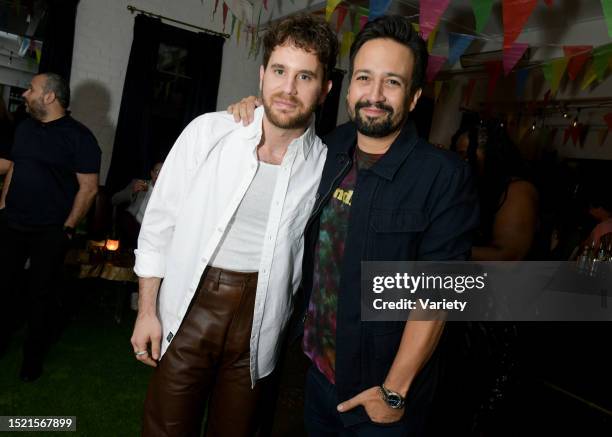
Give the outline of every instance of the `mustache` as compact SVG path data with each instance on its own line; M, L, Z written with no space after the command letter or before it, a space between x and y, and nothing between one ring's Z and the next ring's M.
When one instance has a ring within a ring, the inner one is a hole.
M365 100L364 101L360 101L355 104L355 112L362 108L371 107L385 111L391 114L394 112L392 107L379 102L377 103L373 103L369 101Z
M270 100L275 100L273 99L279 98L281 99L297 105L301 104L301 101L295 97L291 95L288 95L284 93L276 93L270 96Z

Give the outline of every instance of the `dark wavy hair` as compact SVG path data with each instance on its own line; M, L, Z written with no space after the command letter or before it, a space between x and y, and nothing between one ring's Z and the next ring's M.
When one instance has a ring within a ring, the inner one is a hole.
M263 62L264 68L266 68L272 53L276 47L289 43L298 48L315 53L318 59L323 65L324 74L323 81L327 80L336 63L338 52L338 42L336 34L333 32L328 23L321 18L305 14L296 14L273 24L264 35L263 42L264 51L263 56Z
M493 220L495 215L505 201L509 184L515 180L531 180L526 166L518 149L509 136L502 122L496 118L481 123L477 114L465 114L463 123L459 129L452 137L450 150L456 151L458 141L460 136L467 133L469 141L467 152L467 157L477 182L481 207L481 223L485 225ZM480 171L476 153L479 148L484 152L482 171Z
M361 31L357 35L350 49L350 74L351 78L354 68L354 60L359 49L367 42L374 39L390 39L399 43L407 47L412 51L414 58L414 65L411 82L411 92L423 88L428 58L428 54L425 42L421 37L414 29L410 21L404 17L397 15L389 15L380 17L367 23Z

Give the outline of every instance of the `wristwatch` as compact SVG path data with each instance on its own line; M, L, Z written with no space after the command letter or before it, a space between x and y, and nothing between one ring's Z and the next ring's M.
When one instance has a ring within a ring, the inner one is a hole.
M396 409L400 409L404 407L405 402L405 398L398 393L390 390L385 387L384 384L380 384L380 390L382 398L387 405L391 408Z

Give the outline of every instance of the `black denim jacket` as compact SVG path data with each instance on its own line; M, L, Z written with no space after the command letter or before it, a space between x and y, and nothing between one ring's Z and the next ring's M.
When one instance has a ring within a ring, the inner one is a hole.
M413 122L407 122L389 150L370 169L359 171L353 196L341 270L340 287L338 295L336 351L336 382L339 399L345 400L372 386L379 385L383 382L398 349L405 322L362 322L360 317L361 261L383 260L388 261L411 260L461 260L469 258L472 241L472 234L478 223L478 205L468 166L454 154L437 149L418 137ZM297 314L302 325L312 288L314 249L318 236L321 211L350 168L357 137L355 124L347 123L337 128L324 140L329 148L313 212L306 226L301 294L297 302ZM437 355L433 356L412 384L407 399L406 412L416 413L431 400L437 377ZM365 411L361 408L341 415L346 426L368 420Z

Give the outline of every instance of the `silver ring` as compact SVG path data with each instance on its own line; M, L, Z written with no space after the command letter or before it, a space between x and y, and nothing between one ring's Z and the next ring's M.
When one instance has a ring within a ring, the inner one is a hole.
M148 353L147 349L142 351L136 351L134 354L137 356L141 356Z

